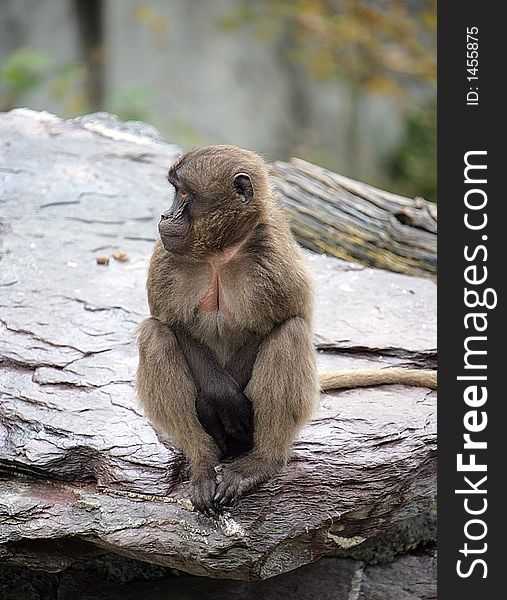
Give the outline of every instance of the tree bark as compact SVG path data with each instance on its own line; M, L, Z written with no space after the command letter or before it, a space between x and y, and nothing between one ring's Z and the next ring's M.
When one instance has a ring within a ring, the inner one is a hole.
M104 74L104 54L105 50L104 35L104 8L102 0L74 0L74 6L81 58L86 67L86 82L85 86L88 108L92 111L98 111L104 104L105 87Z
M437 271L437 206L421 198L408 199L348 178L299 159L292 159L289 163L277 162L272 165L272 175L282 202L290 215L293 232L302 245L314 251L376 267L402 273L435 279Z

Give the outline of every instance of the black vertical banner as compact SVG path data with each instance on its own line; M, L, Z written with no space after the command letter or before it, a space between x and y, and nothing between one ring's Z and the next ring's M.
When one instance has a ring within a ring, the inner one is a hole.
M507 504L502 491L507 480L504 460L507 444L507 431L502 409L506 401L506 382L507 366L499 366L505 354L506 321L503 282L507 268L503 265L507 232L505 189L500 189L502 178L507 172L506 103L500 108L505 86L505 44L507 33L501 13L502 3L464 0L457 2L440 0L438 9L438 127L439 290L439 514L438 555L439 599L489 599L502 595L500 578L504 568L505 526L504 508Z

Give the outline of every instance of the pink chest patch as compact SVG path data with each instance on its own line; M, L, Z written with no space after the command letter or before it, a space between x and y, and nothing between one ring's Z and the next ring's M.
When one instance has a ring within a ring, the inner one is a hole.
M212 270L211 277L207 288L199 303L199 310L205 313L219 313L225 316L233 316L230 308L230 304L227 300L223 283L221 280L221 271L225 265L236 257L244 242L238 244L214 255L208 260Z
M219 280L218 276L214 274L214 278L213 276L208 289L207 289L200 302L199 307L202 312L210 313L213 312L218 312L220 309L219 297L220 293L220 287Z
M227 301L225 289L220 277L221 272L225 265L235 258L236 258L246 240L244 240L221 252L218 252L208 259L211 266L211 278L207 288L199 303L199 310L205 313L219 313L226 317L233 315L229 307L231 302Z
M209 285L201 299L199 305L199 310L205 313L220 313L224 316L231 316L232 314L227 304L224 292L224 288L220 279L220 274L218 269L213 269L213 273Z

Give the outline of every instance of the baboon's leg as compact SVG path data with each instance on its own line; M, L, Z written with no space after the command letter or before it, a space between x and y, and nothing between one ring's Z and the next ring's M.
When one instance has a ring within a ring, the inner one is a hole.
M254 448L250 453L238 459L223 470L223 480L218 484L215 499L218 504L226 504L232 501L259 483L268 479L281 470L287 461L292 443L300 428L310 417L318 401L318 380L315 366L314 351L311 328L307 322L300 318L292 318L285 322L268 335L260 345L250 381L245 389L245 394L251 399L254 410Z
M186 455L190 463L191 473L191 481L190 494L192 502L197 509L208 514L214 514L213 501L216 485L214 468L220 461L220 451L210 435L206 433L199 422L196 410L196 388L182 351L174 334L170 328L154 318L148 318L140 325L138 338L139 348L139 363L137 375L137 388L139 397L147 415L156 427L170 433Z

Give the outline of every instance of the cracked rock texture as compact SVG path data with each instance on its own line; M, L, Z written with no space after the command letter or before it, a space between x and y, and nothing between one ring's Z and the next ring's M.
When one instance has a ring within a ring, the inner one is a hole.
M214 578L263 579L300 567L334 551L351 548L428 509L434 500L436 483L436 394L427 389L391 386L323 394L319 412L296 441L291 461L282 474L242 500L230 513L214 521L194 512L187 498L187 469L183 456L153 430L137 404L133 386L136 363L135 329L148 312L144 290L147 264L155 237L158 217L169 205L171 193L165 178L167 167L179 152L141 124L120 124L107 114L68 121L20 109L0 116L0 559L57 572L82 559L90 548ZM436 287L428 280L375 270L316 255L308 255L318 283L315 341L320 369L363 368L391 365L436 366ZM112 257L114 251L128 254L124 263ZM74 550L61 549L61 541L72 540ZM108 266L96 263L99 256L109 256Z

